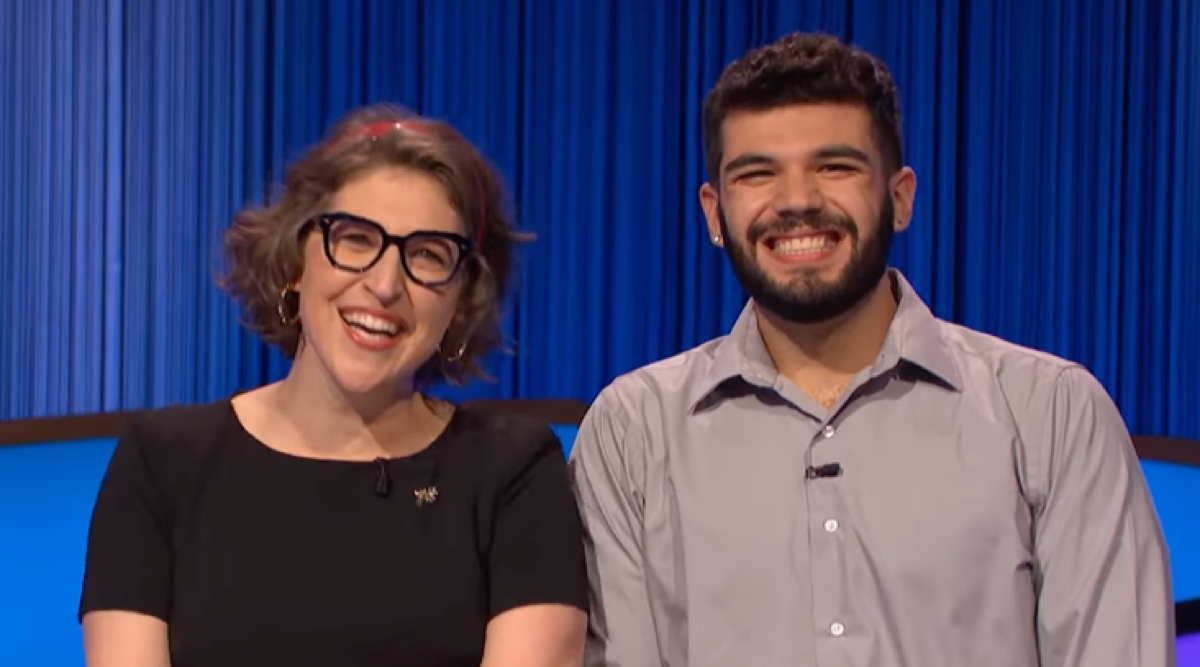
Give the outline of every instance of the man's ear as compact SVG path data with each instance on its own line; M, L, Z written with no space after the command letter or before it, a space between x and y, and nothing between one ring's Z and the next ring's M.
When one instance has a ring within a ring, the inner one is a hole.
M895 218L892 222L893 228L896 232L902 232L910 225L913 213L917 183L916 175L914 170L906 166L897 171L889 180L889 192L891 196L895 214Z
M698 194L701 207L705 217L709 237L713 244L719 247L723 246L723 241L720 220L720 203L718 190L710 183L706 181L700 188Z

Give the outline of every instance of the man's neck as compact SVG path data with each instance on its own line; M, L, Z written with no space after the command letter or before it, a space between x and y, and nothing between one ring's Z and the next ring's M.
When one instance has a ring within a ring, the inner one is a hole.
M811 324L799 324L787 321L756 305L760 334L778 372L829 409L845 391L852 377L873 363L878 355L898 306L890 275L886 275L876 288L861 302L843 315L828 321Z

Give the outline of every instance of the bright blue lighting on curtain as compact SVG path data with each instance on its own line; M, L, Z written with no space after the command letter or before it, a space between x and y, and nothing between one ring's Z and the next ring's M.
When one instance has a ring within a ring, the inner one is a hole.
M907 154L920 179L915 223L899 240L894 259L941 316L1086 364L1115 395L1133 431L1200 437L1200 122L1200 6L1187 0L925 1L793 2L697 0L566 2L180 0L0 2L0 75L9 86L0 109L0 304L0 418L92 412L207 400L281 376L287 364L238 327L236 311L212 285L220 233L237 207L266 197L288 163L344 111L362 103L389 99L448 120L483 147L511 185L518 219L540 239L526 250L508 324L519 355L492 360L498 382L452 393L457 396L589 398L613 376L721 334L745 299L722 257L708 242L695 194L703 178L699 102L726 62L746 49L794 29L821 29L850 38L888 60L902 89Z

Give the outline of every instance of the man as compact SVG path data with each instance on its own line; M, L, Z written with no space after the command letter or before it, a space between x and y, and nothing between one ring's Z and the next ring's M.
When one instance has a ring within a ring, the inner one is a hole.
M936 319L900 273L887 267L892 236L910 223L917 177L902 161L897 91L883 63L828 36L790 35L729 65L704 103L704 132L710 182L699 193L713 243L724 248L751 300L729 335L619 378L601 393L582 425L570 462L586 526L593 604L587 664L621 667L814 666L827 667L1163 667L1174 664L1173 608L1168 563L1159 525L1123 421L1101 385L1083 367Z

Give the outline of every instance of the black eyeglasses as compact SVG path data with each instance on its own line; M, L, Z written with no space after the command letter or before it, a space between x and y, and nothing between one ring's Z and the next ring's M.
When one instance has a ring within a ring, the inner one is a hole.
M315 221L323 236L325 254L334 267L350 272L361 273L368 271L381 259L390 245L397 246L405 273L416 283L429 287L444 285L453 279L464 260L471 253L471 243L465 236L455 233L439 231L420 231L404 236L391 235L379 224L371 220L342 212L320 215Z

